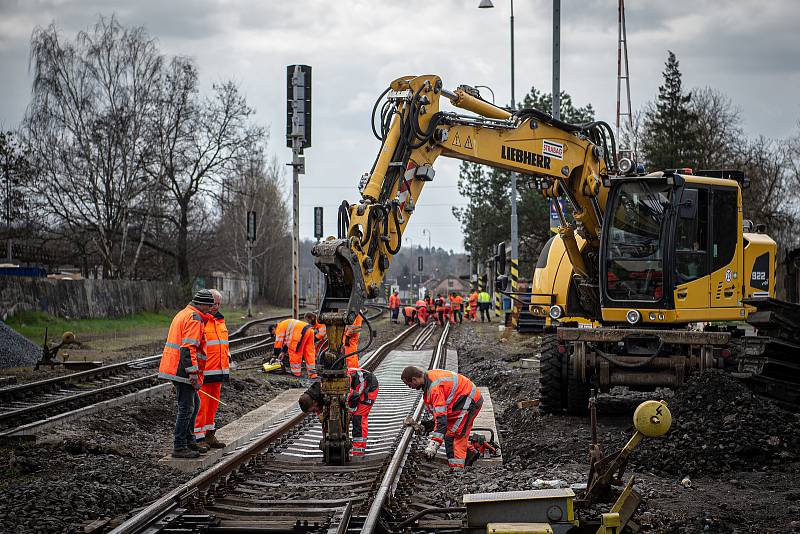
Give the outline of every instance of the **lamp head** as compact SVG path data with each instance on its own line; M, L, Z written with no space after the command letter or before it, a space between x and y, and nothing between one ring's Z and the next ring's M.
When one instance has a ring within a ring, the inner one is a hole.
M478 7L481 8L494 8L493 4L491 0L481 0Z

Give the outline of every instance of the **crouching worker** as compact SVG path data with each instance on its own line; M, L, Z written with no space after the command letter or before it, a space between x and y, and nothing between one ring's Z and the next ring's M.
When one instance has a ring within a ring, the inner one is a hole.
M215 288L210 290L215 302L210 310L207 322L205 323L206 357L205 367L203 371L203 383L201 388L200 407L194 424L194 436L199 444L204 444L212 448L224 448L226 444L216 439L215 419L220 400L222 383L229 380L229 348L228 331L224 317L219 311L221 300L221 294Z
M408 326L414 325L416 321L417 311L413 306L405 306L403 309L403 313L405 321L405 325Z
M449 466L453 468L464 468L466 463L468 440L474 421L482 406L483 400L477 387L465 376L449 371L438 369L425 371L417 367L411 366L404 368L401 379L410 388L423 391L423 400L426 408L434 417L434 427L430 435L430 441L424 453L430 459L434 458L440 446L444 442Z
M379 384L376 376L371 372L358 368L352 368L347 371L350 378L350 387L347 402L352 425L352 437L353 447L351 453L353 457L364 457L366 452L366 446L368 434L368 417L379 391ZM321 414L324 401L319 382L315 382L299 399L299 406L304 413Z
M288 356L289 367L292 374L297 377L301 376L303 359L305 361L308 377L312 379L317 379L316 367L315 334L313 326L303 321L292 319L287 319L269 327L269 332L275 339L273 346L275 358L279 358L284 364Z

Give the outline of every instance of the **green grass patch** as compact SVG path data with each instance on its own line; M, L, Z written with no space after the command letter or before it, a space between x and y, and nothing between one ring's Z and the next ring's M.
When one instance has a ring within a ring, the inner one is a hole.
M120 318L112 319L84 319L68 320L37 311L26 311L15 315L7 320L7 324L18 332L37 344L41 344L44 338L45 329L47 329L49 340L57 340L64 331L72 331L79 340L85 336L105 335L120 332L140 331L151 329L162 329L166 332L176 311L148 312L143 312Z

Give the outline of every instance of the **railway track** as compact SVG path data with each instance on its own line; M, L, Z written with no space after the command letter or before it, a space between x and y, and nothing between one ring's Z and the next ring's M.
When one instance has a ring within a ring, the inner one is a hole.
M442 330L430 325L422 330L412 327L380 347L362 362L362 366L373 370L380 382L380 393L369 418L369 436L366 456L342 467L323 465L319 443L321 432L319 421L294 408L246 447L158 500L117 527L114 533L197 532L321 532L343 534L350 532L373 532L377 527L388 498L394 490L415 440L413 429L403 426L402 421L409 414L419 419L423 408L420 392L408 389L399 378L404 366L440 367L444 364L449 324Z
M161 358L161 354L44 380L0 389L0 437L34 434L45 426L81 415L128 395L132 398L138 392L146 390L156 393L158 388L169 387L168 383L158 379L157 367ZM234 362L269 353L272 346L272 339L267 333L231 340L231 357Z

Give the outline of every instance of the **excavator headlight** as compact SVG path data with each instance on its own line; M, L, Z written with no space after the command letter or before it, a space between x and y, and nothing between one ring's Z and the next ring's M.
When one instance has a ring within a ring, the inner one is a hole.
M558 305L555 305L549 308L549 316L553 319L558 319L563 316L563 311L562 307Z
M621 158L618 162L618 167L621 174L626 174L631 171L633 167L633 163L631 159L627 158Z
M626 315L626 320L631 324L637 324L641 319L641 313L637 310L629 310Z

